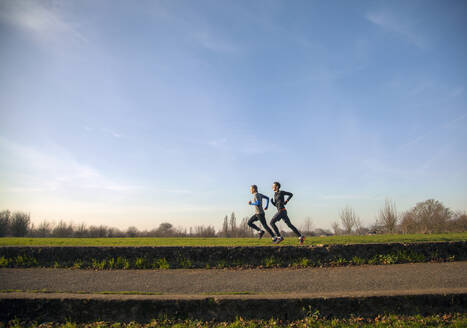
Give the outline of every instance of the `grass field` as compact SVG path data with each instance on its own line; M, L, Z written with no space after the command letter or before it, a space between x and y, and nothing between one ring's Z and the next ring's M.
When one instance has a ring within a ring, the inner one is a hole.
M16 238L4 237L0 239L0 246L269 246L273 245L270 238L264 238L260 240L253 238ZM437 234L380 235L354 236L307 237L304 245L331 244L381 243L402 242L422 242L445 241L467 241L467 232L461 233ZM298 240L294 237L288 237L279 245L298 245Z
M78 324L70 322L64 323L56 323L50 322L41 324L14 320L7 323L0 323L0 327L17 328L21 327L42 328L56 327L65 328L102 328L106 327L119 328L148 328L152 327L191 328L256 328L281 328L285 327L308 328L320 328L329 327L336 328L340 327L344 328L371 327L387 328L392 327L411 327L415 328L434 327L466 327L467 323L467 315L458 313L456 314L450 314L427 316L406 316L386 315L370 319L355 317L347 319L321 319L316 314L301 320L285 323L275 320L246 320L238 319L233 322L225 322L213 323L190 320L186 321L156 320L146 324L142 324L133 322L129 323L109 322L98 322L82 324Z

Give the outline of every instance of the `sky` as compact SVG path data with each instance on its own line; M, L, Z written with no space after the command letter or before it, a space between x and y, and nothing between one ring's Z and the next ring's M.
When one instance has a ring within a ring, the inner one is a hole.
M42 1L0 0L0 209L30 212L33 223L61 220L122 228L151 229L166 221L178 226L213 225L220 229L224 216L234 211L238 219L252 215L250 184L257 184L261 193L272 196L272 181L280 181L283 189L295 195L288 205L289 218L298 226L309 216L315 227L330 228L343 207L351 206L366 226L373 223L386 198L394 201L400 213L431 197L454 210L467 210L467 1L444 1L274 1L244 0L156 1ZM271 207L266 213L268 221L276 211Z

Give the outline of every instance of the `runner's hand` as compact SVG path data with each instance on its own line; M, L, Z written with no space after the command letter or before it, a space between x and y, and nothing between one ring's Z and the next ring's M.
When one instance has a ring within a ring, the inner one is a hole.
M249 203L250 206L252 202L251 201L247 202Z

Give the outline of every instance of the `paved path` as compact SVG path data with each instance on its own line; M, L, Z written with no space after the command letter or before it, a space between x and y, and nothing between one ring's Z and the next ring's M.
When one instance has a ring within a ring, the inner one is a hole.
M455 262L451 263L432 263L326 268L294 269L278 269L220 270L216 269L174 270L126 270L102 271L59 269L0 269L0 290L43 290L68 293L85 292L91 293L132 291L153 293L167 295L194 295L247 293L254 295L275 294L301 296L321 296L380 295L461 292L467 292L467 262Z

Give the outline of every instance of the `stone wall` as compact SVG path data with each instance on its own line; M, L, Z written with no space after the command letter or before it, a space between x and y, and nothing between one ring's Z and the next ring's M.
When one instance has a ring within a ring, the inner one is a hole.
M292 246L220 247L44 247L0 247L0 267L65 267L107 269L150 269L197 268L250 267L295 267L373 264L386 264L416 262L443 261L456 261L467 260L467 242L463 241L452 242L406 243L330 245L305 247Z
M388 296L320 298L248 299L236 298L172 299L148 298L88 297L84 296L78 297L6 297L0 298L0 321L7 321L16 318L27 321L48 322L62 322L66 321L79 322L111 321L116 322L128 322L132 321L147 322L154 318L194 319L208 321L230 321L240 317L244 319L267 319L294 320L304 318L307 314L319 311L320 317L333 318L340 318L352 315L364 317L375 317L381 314L420 315L428 315L446 313L466 313L467 294L430 295Z

